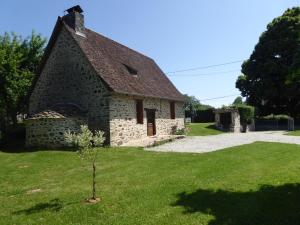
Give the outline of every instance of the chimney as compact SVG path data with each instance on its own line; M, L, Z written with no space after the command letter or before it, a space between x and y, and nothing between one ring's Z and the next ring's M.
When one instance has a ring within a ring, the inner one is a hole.
M79 5L74 6L66 10L65 11L69 14L64 15L62 19L68 26L75 30L75 33L81 36L85 37L85 31L84 20L84 16L82 13L83 11Z

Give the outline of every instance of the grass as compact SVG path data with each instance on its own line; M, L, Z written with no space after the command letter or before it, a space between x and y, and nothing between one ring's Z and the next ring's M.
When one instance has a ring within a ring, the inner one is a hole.
M83 200L91 195L91 169L89 165L83 164L74 152L62 151L39 151L27 153L10 153L0 152L0 224L25 224L62 225L69 224L76 225L123 224L164 225L168 224L239 225L292 225L299 224L300 218L300 178L299 174L300 166L300 146L294 145L257 142L253 144L205 154L189 154L148 152L138 148L113 148L102 150L98 157L97 166L97 191L101 199L100 203L93 205L85 204Z
M216 129L214 123L192 123L187 125L188 130L187 135L190 136L202 136L215 135L223 133L222 131Z
M296 131L291 131L287 133L287 135L294 136L300 136L300 130L294 130Z

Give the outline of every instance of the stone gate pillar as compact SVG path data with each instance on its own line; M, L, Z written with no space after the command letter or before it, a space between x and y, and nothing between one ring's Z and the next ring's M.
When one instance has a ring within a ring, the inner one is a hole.
M288 122L288 131L294 131L294 119L291 117L289 117Z

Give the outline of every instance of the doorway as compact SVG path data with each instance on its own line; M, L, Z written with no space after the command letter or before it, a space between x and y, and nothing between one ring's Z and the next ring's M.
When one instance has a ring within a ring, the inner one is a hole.
M156 133L155 115L155 109L146 109L147 123L147 136L154 136Z
M220 116L220 122L222 126L223 129L225 130L229 130L232 122L231 113L232 112L224 112L226 113L221 113Z

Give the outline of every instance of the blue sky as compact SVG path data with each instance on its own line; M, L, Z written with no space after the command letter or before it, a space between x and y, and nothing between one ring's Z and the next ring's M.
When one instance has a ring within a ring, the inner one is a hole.
M46 1L34 0L21 1L17 0L11 0L1 2L0 25L0 33L7 31L13 31L23 36L28 36L34 30L49 38L56 20L57 16L62 16L64 10L79 3L84 10L86 26L91 29L147 55L154 59L166 73L179 70L218 64L246 59L249 57L261 33L266 29L266 25L275 17L280 16L287 8L299 5L299 1L293 0L174 0L97 0L83 1L67 0L51 0ZM239 91L235 87L235 81L240 72L241 62L228 65L178 73L168 74L169 77L180 91L195 96L201 100L224 96L236 95L229 97L201 102L217 106L231 103L235 97L239 95Z

